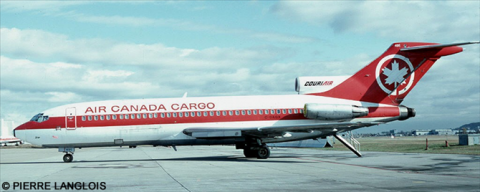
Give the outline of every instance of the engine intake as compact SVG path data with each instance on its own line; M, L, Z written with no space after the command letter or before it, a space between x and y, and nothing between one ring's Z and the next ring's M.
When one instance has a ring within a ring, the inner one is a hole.
M304 107L304 116L309 119L330 120L340 120L357 118L358 117L367 116L369 112L368 108L359 106L351 105L335 105L323 104L311 103L307 103Z

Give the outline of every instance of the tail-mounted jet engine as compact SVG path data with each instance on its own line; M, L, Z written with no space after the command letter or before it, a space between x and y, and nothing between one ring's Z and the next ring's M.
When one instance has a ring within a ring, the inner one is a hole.
M338 120L351 119L364 116L367 116L369 112L368 108L352 105L333 105L325 104L307 103L304 107L304 116L309 119L330 120Z
M402 121L416 116L416 112L415 109L407 107L402 105L402 106L399 107L400 112L400 116L401 117L398 119Z

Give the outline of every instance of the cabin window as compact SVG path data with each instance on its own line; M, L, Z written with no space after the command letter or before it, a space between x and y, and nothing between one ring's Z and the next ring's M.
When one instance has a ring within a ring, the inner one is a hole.
M253 110L253 115L256 115L257 114L257 110Z
M263 110L260 110L258 111L261 116L263 114Z
M141 119L142 118L142 114L137 114L137 119Z
M242 115L245 115L246 114L245 110L243 110L241 111Z
M112 119L115 120L117 119L117 116L116 115L112 115Z
M269 114L269 110L265 110L265 114Z
M303 109L300 109L300 113L304 114L303 113Z
M167 117L170 118L171 116L171 114L169 113L167 113Z
M233 115L233 111L229 111L229 115L232 116Z
M297 114L298 112L298 110L296 109L294 109L294 113Z
M197 116L199 117L202 116L202 112L197 112ZM206 113L206 112L205 111L205 113Z
M110 115L106 115L106 120L110 120Z
M135 119L135 114L132 114L130 115L131 119Z
M291 114L292 113L292 109L288 109L288 113Z
M88 121L91 121L92 120L92 116L88 116Z
M275 110L273 108L271 111L271 114L275 114Z
M82 116L82 121L86 121L86 116Z
M98 116L94 116L94 120L98 120Z
M175 112L173 113L172 114L173 117L177 117L177 113Z
M129 119L129 115L127 114L125 114L125 119Z
M204 116L208 116L208 112L204 112L203 115Z
M147 114L143 114L143 118L146 119L147 119ZM151 114L150 113L150 115L151 115ZM150 117L151 119L151 116Z
M104 120L104 116L102 114L100 117L100 120Z
M235 110L235 115L239 115L240 114L238 110L236 112Z
M165 116L165 114L163 113L161 113L161 118L164 118Z
M189 112L185 112L185 117L189 117Z
M210 116L214 116L215 112L214 111L210 111ZM219 110L218 112L217 110L216 115L219 116L220 114Z
M247 110L247 114L250 115L251 115L251 110Z
M121 119L123 119L124 115L120 114L119 117Z
M179 115L179 117L183 117L183 112L180 112ZM186 112L185 117L188 117L188 113L187 114Z
M195 112L191 112L191 117L195 117ZM188 113L188 112L187 111L187 113Z
M155 113L153 114L154 118L157 118L159 116L157 115L159 114Z

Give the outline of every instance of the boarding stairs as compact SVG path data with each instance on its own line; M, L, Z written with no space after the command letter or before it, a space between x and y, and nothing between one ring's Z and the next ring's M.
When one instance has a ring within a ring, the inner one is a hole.
M337 139L349 149L359 157L363 156L362 155L360 152L360 142L354 138L353 134L350 130L349 132L345 132L344 134L348 139L348 140L344 138L340 135L335 134L334 137Z

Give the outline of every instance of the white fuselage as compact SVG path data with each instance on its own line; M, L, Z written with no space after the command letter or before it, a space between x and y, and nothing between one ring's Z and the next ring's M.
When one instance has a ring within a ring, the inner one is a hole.
M368 107L396 107L380 104L306 95L286 95L284 96L246 96L224 97L175 98L163 99L118 100L70 104L46 110L36 121L30 121L18 127L15 131L16 137L36 145L48 147L83 147L148 144L153 145L185 145L208 144L235 144L236 138L198 139L183 133L184 128L213 128L225 129L254 128L274 126L289 126L313 124L338 121L324 121L312 119L306 119L302 114L305 103L336 104L354 105ZM264 142L269 143L314 138L325 136L319 130L306 133L296 133L292 132L290 137L278 137L264 138ZM365 122L369 121L386 122L398 119L397 116L376 115L367 117L350 119L349 122Z

